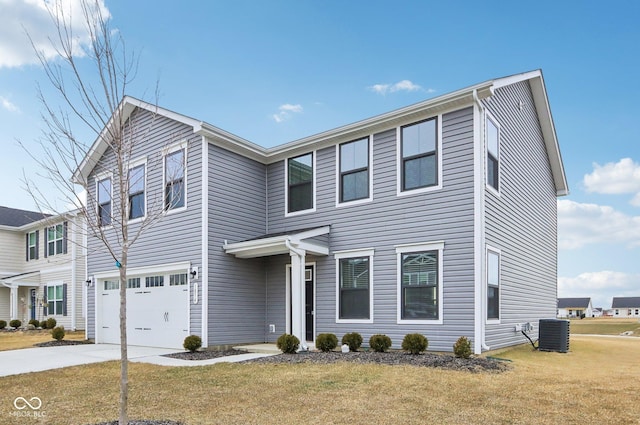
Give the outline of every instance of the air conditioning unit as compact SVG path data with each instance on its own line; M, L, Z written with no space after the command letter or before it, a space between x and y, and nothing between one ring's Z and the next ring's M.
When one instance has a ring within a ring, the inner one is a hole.
M565 353L569 351L570 329L570 323L568 320L552 319L539 319L539 333L538 348L542 351L552 351Z

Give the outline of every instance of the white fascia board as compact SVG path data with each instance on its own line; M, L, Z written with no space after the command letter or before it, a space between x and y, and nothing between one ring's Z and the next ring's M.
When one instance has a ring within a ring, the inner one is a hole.
M140 267L127 267L127 277L139 275L155 275L177 271L189 270L191 266L191 262L178 262L174 263L170 263L158 265L152 265ZM116 268L112 270L93 273L94 278L98 279L102 279L115 277L119 277L119 269Z

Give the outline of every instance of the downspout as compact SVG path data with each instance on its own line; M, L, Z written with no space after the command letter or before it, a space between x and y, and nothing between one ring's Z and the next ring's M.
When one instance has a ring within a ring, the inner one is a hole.
M76 289L77 285L76 281L77 277L77 258L76 223L77 215L74 215L70 221L71 229L71 238L72 242L71 249L71 296L71 328L75 331L77 328L77 316L76 311L77 307L76 298Z
M475 254L474 252L476 262L475 273L475 282L479 287L476 293L475 309L476 313L475 318L479 333L480 344L480 351L489 351L490 347L486 343L486 287L485 277L486 273L485 236L485 211L484 180L484 158L483 115L484 107L479 99L477 89L473 89L474 111L474 118L477 118L476 125L474 129L475 137L477 141L474 145L477 149L475 157L476 164L475 181L476 187L474 191L474 205L477 209L474 215L476 220L474 224Z

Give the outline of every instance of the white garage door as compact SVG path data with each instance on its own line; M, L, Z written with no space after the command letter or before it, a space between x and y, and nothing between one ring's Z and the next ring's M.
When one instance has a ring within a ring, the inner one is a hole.
M173 274L136 277L128 279L127 297L127 337L129 345L175 348L182 349L183 340L188 334L188 295L187 274ZM97 342L119 344L120 340L119 325L119 285L117 281L99 281L98 302Z

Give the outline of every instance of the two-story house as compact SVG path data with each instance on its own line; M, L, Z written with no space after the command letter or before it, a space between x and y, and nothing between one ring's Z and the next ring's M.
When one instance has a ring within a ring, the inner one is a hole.
M85 329L85 316L83 308L86 297L86 257L84 249L84 239L85 231L82 217L73 212L55 216L0 206L0 290L0 320L20 319L25 326L31 318L41 321L51 317L55 318L57 323L70 330Z
M310 346L318 333L360 332L366 341L374 333L388 334L397 348L405 334L419 332L429 337L429 349L449 352L459 336L471 338L475 353L526 342L517 325L532 323L556 316L557 246L556 197L569 193L542 73L534 71L491 80L390 112L271 148L264 148L204 122L128 97L123 99L118 117L133 127L148 128L143 139L134 144L130 167L140 204L164 196L165 216L148 229L128 252L128 343L179 348L186 335L199 334L207 347L256 342L274 342L282 333L293 333ZM111 257L100 253L98 240L89 239L88 278L96 283L88 298L88 334L99 342L118 343L118 272ZM103 139L98 139L73 178L87 184L94 214L104 214L118 198L112 155ZM139 222L131 220L132 232ZM136 215L144 217L144 207Z

